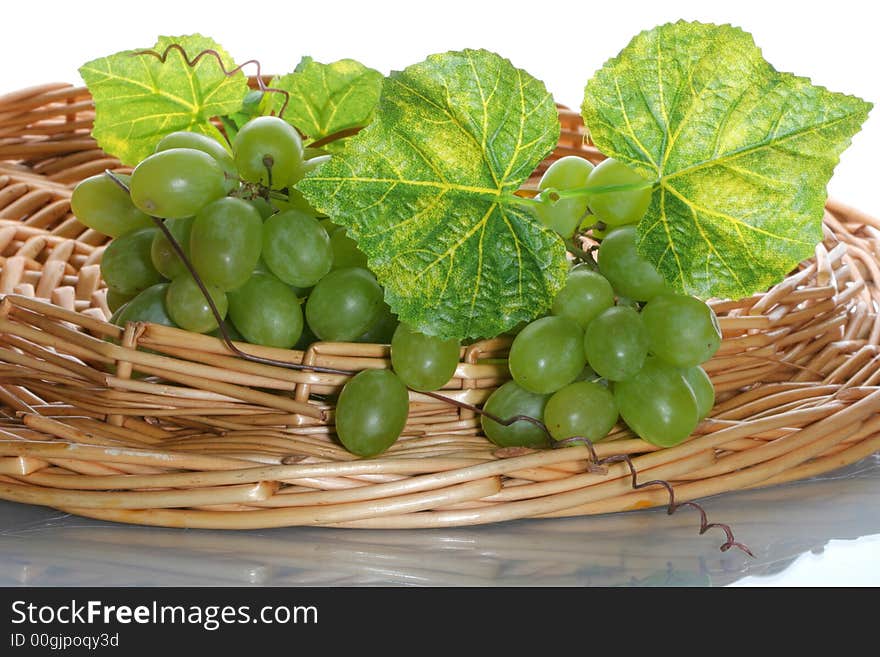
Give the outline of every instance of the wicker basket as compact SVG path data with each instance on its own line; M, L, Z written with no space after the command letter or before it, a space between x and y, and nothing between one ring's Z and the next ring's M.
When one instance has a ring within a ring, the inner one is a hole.
M591 453L587 446L542 450L496 448L479 434L479 417L471 410L413 392L405 435L382 457L357 460L332 439L332 405L325 400L345 383L347 375L289 369L237 359L219 339L155 325L130 324L123 330L110 324L98 265L105 237L79 224L69 210L70 185L105 169L121 170L119 161L104 154L89 135L94 109L87 90L56 83L0 97L0 317L0 498L58 508L73 514L136 524L237 529L298 525L391 528L458 526L529 517L576 516L668 505L669 491L658 485L636 489L626 461L597 468L592 459L629 455L641 481L662 479L672 483L677 501L809 477L863 459L880 449L880 265L880 221L833 201L827 205L824 240L813 258L768 292L735 302L713 301L725 337L719 352L706 366L717 391L717 406L686 443L661 451L619 427ZM441 393L453 401L479 405L509 375L503 360L510 342L497 338L463 348L456 374ZM239 344L249 354L313 366L353 371L389 366L387 345L318 343L303 352ZM603 156L583 143L583 126L577 115L560 107L563 136L553 157L576 153L597 161Z

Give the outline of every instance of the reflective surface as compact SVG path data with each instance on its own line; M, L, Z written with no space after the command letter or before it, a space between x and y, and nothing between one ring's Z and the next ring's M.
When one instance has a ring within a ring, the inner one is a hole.
M731 523L737 539L747 544L755 554L754 560L735 550L720 552L723 534L715 528L700 537L698 515L685 507L669 517L662 509L571 519L518 521L487 526L433 530L397 531L296 528L241 532L166 529L129 526L76 518L49 509L0 502L0 586L198 585L347 586L393 585L474 586L634 586L814 585L879 586L880 577L880 454L844 470L812 481L719 496L703 501L711 521Z

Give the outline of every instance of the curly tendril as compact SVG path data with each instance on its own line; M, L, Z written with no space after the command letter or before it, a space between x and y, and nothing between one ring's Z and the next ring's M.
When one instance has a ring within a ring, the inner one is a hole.
M284 101L277 115L282 118L290 100L290 94L286 90L267 86L263 78L260 61L253 59L249 60L231 69L227 69L219 52L213 49L205 49L190 59L184 48L180 44L172 43L165 48L161 53L155 50L149 49L134 51L131 55L138 56L148 55L157 58L160 62L165 63L170 52L175 51L179 52L188 66L193 69L200 60L208 56L214 58L223 73L226 77L231 77L249 65L254 65L256 71L255 78L259 90L265 93L278 93L284 95Z

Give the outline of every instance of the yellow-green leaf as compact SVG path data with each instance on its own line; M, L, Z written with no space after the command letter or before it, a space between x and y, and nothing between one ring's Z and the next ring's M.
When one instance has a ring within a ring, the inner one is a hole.
M587 85L582 111L593 141L600 150L627 163L656 183L650 208L638 227L640 252L650 258L673 287L703 297L743 297L776 283L803 259L811 256L822 237L821 224L827 184L840 155L866 118L872 105L859 99L814 86L807 79L776 71L763 57L750 35L732 26L679 22L638 34L617 58L609 60Z
M116 156L125 164L133 166L153 152L156 145L165 135L180 130L199 132L223 141L222 134L209 122L213 118L238 111L248 90L246 77L240 71L231 76L226 75L215 57L208 55L201 57L194 67L187 64L205 50L214 50L220 55L227 70L235 68L232 59L214 40L199 35L160 38L152 50L164 57L164 61L154 55L125 51L85 63L79 70L95 101L96 113L92 134L105 151ZM186 57L177 49L168 47L177 43L186 53Z
M427 334L458 338L494 336L546 309L563 283L567 269L564 246L560 238L541 224L513 193L556 144L560 130L555 103L543 84L496 54L478 49L435 55L386 79L375 121L348 142L346 149L296 185L312 205L346 227L368 258L369 264L386 290L386 299L400 320Z
M365 126L370 122L378 102L383 80L382 74L352 59L344 59L328 64L319 63L305 56L293 73L272 80L270 87L287 91L290 96L282 117L314 141L347 129ZM279 113L285 101L283 94L272 94L273 108Z

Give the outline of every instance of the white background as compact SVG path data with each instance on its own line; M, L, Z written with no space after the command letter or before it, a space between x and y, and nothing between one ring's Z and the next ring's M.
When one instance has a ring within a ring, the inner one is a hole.
M257 57L269 73L287 73L305 54L326 62L350 56L385 73L412 64L435 52L468 47L493 49L545 82L558 101L578 108L585 82L605 60L617 54L637 32L665 22L684 19L734 23L752 33L770 63L778 69L804 75L833 90L855 94L876 104L880 103L880 18L876 0L836 0L788 2L741 0L650 0L509 1L445 0L394 2L383 0L313 0L298 2L147 0L32 2L13 0L2 6L3 37L0 41L0 94L47 81L81 83L76 68L85 61L126 49L152 46L158 34L179 35L198 31L219 41L239 62ZM875 111L843 157L829 188L830 194L880 217L880 172L875 155L880 151L880 108Z

